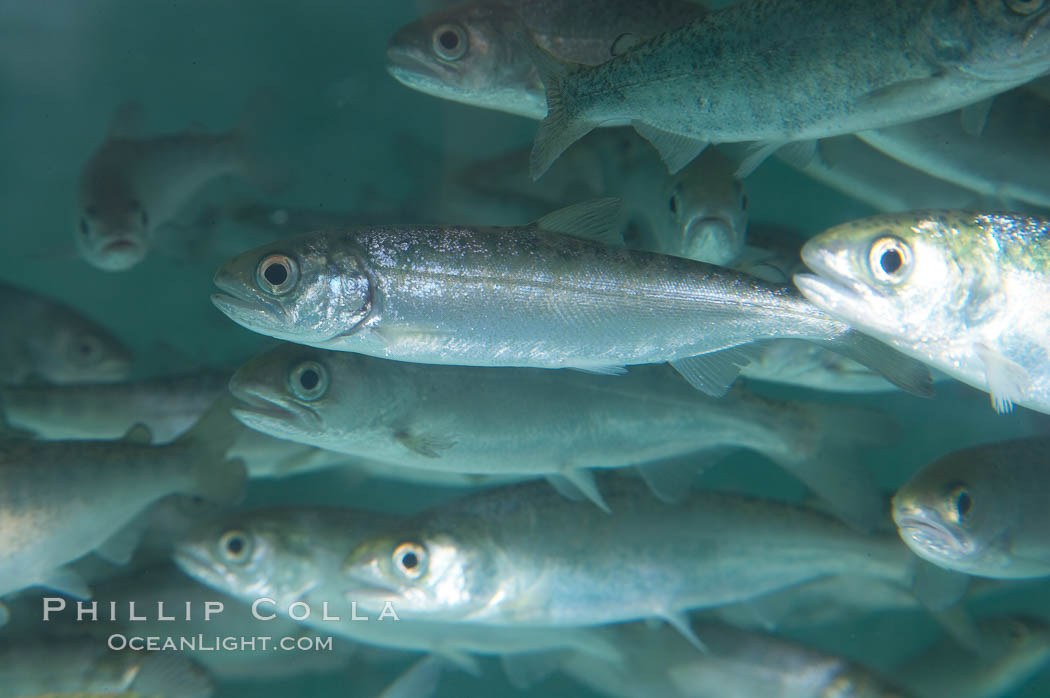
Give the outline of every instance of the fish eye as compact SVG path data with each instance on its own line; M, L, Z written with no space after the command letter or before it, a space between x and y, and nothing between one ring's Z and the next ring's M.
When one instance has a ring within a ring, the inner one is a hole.
M252 554L252 542L247 533L239 530L232 530L223 534L220 539L218 545L220 554L224 560L236 564L244 564L249 560Z
M432 35L432 48L440 58L450 61L458 60L466 54L468 46L467 37L463 29L456 25L446 24L438 27Z
M884 237L875 241L870 250L869 257L869 264L874 277L880 281L892 283L900 283L906 279L911 269L912 257L910 248L901 240L895 237Z
M289 386L293 394L300 399L308 401L315 400L323 396L329 385L329 377L326 368L321 364L315 361L306 361L296 365L289 374Z
M670 212L673 214L676 214L678 209L677 195L673 194L670 198L668 203Z
M1024 15L1031 14L1040 10L1045 6L1047 0L1005 0L1005 5L1013 12Z
M952 487L949 491L946 498L946 513L948 518L955 523L964 523L967 519L972 510L973 505L973 501L968 489L965 485L959 484Z
M72 359L79 364L90 364L97 360L101 352L101 344L97 337L88 335L76 339L71 346Z
M427 558L426 550L420 545L412 542L405 542L397 546L392 557L395 569L403 576L411 580L419 579L426 572Z
M256 280L262 290L273 295L281 295L288 292L294 288L298 280L298 267L294 260L286 255L274 254L266 257L260 261L256 273Z

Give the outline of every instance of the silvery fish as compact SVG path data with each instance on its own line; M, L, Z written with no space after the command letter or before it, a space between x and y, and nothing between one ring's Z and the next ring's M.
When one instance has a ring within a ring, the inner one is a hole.
M863 536L821 513L785 503L716 492L691 493L678 503L660 502L632 483L611 482L604 493L613 514L605 513L587 503L568 501L537 482L492 489L443 505L397 524L359 544L346 558L345 573L360 589L354 597L360 607L377 611L386 600L394 603L403 618L506 627L574 627L648 618L664 618L699 645L681 614L687 610L736 603L782 588L834 574L853 574L909 584L914 557L892 536Z
M1045 500L1048 485L1047 458L1050 453L1050 442L1043 437L982 445L948 454L925 467L898 490L893 503L893 515L902 539L918 555L940 566L974 575L997 578L1050 577L1050 544L1045 533L1050 529L1050 511Z
M30 382L66 383L97 382L119 380L130 372L132 358L124 345L108 331L72 308L56 300L10 284L0 283L0 323L5 329L0 335L0 384L12 385Z
M560 488L570 484L604 507L591 470L635 466L658 495L672 499L705 463L704 452L730 447L755 450L777 462L823 497L843 518L862 527L872 527L884 517L884 504L870 472L859 461L858 449L864 444L873 447L893 441L896 424L876 412L841 405L765 400L739 387L720 400L692 389L667 366L644 366L616 379L576 372L422 365L285 344L261 356L237 371L229 385L239 402L233 414L246 425L267 434L397 466L454 473L547 477Z
M956 379L990 393L997 412L1009 411L1015 403L1043 412L1050 412L1050 312L1045 299L1050 296L1050 220L1014 214L931 211L880 216L837 226L809 241L802 250L803 260L817 275L797 274L794 281L805 296L820 308Z
M707 651L702 653L667 628L652 628L640 623L625 624L602 629L632 661L617 666L591 657L573 656L560 669L602 694L619 698L644 698L657 695L669 698L896 698L911 696L855 662L785 639L762 633L737 629L720 623L695 621L690 625L693 632L704 641Z
M103 638L74 636L36 640L22 637L9 639L0 646L0 698L30 698L39 694L50 696L104 695L111 696L129 691L144 698L161 695L165 698L209 698L215 693L212 683L206 672L195 663L175 653L151 653L128 650L117 652L109 650Z
M995 0L941 0L937 2L843 2L839 0L742 0L680 28L658 36L598 66L588 67L566 62L536 46L532 55L547 93L548 113L537 134L531 168L538 178L564 150L595 127L610 123L630 123L655 145L673 172L688 163L709 143L756 141L760 144L739 170L746 174L782 144L887 127L970 105L1041 75L1050 67L1050 10L1043 1Z
M595 238L607 234L618 209L603 199L554 212L532 225L513 228L442 226L390 226L303 235L243 253L219 268L214 282L224 293L212 295L213 304L237 323L254 331L301 344L419 363L580 369L600 373L623 373L623 365L670 362L695 386L712 394L723 394L750 354L746 345L761 339L798 338L822 342L876 369L901 386L922 394L931 391L927 369L821 313L788 286L774 285L723 268L674 257L612 247L562 232Z
M824 139L818 142L815 157L799 160L790 157L788 148L777 154L778 158L816 180L870 206L880 212L899 212L931 208L970 208L979 203L981 197L972 190L950 183L935 173L927 174L884 154L851 134ZM958 113L953 113L955 120L959 118Z
M107 271L124 271L140 263L157 243L157 232L175 221L176 216L196 193L217 178L228 175L249 175L255 166L245 135L237 131L219 134L209 134L193 131L145 137L140 134L141 107L129 103L118 110L104 142L85 164L80 181L78 219L73 234L82 257L94 267Z
M1029 616L1014 615L978 619L977 626L983 640L984 651L979 657L962 648L953 640L947 638L892 671L900 684L908 687L920 698L997 698L1012 695L1036 674L1045 669L1050 658L1050 630L1045 619Z
M402 619L396 600L391 606L401 620L379 619L379 613L364 613L362 604L351 607L361 588L341 572L346 554L364 539L399 521L395 516L371 511L312 508L272 509L231 514L226 520L203 527L178 545L174 560L187 574L212 587L251 602L263 597L276 601L262 610L286 616L292 603L305 602L313 610L305 625L360 642L391 648L434 653L469 667L473 662L469 654L493 655L544 650L571 650L615 660L619 653L590 628L504 628ZM330 614L340 621L323 621L322 604L327 602ZM369 621L351 620L352 608Z
M1050 103L1020 89L995 97L983 123L968 125L958 111L888 128L861 132L859 137L891 157L929 174L1012 206L1022 203L1045 208L1050 207L1050 177L1046 177L1046 163L1050 155L1045 125L1050 119ZM935 204L921 207L956 208L961 206Z
M529 35L548 50L565 59L592 65L601 63L637 43L706 14L704 6L683 0L652 0L643 5L629 0L479 0L436 12L399 30L387 46L388 71L402 84L425 93L453 101L540 119L547 113L544 92L529 53Z
M240 494L244 470L237 462L225 462L225 454L234 431L229 428L233 420L220 405L181 439L169 445L151 446L147 429L136 426L122 442L79 441L43 442L17 439L0 441L0 510L3 514L5 535L0 550L0 595L32 586L45 586L85 599L91 592L66 564L96 549L117 561L126 562L132 552L119 544L125 541L112 537L150 503L175 492L219 500L231 500Z

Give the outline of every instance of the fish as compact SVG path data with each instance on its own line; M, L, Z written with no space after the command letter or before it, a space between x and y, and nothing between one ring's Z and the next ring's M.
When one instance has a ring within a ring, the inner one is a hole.
M125 345L108 330L59 300L13 284L0 282L0 323L7 328L19 328L0 333L0 385L15 385L37 382L64 384L103 382L123 379L131 372L132 355Z
M944 639L894 669L893 674L901 684L910 687L918 698L989 698L1012 695L1034 676L1045 668L1050 658L1050 628L1044 619L1027 615L1013 614L980 618L977 625L984 641L985 651L979 657L967 651L950 639Z
M710 143L757 142L738 170L743 177L782 145L891 126L971 105L1037 77L1050 68L1050 10L1041 2L1002 2L998 0L946 0L939 2L870 3L833 0L742 0L640 44L596 67L566 61L533 44L533 60L546 91L548 114L537 131L531 164L532 177L539 178L568 146L599 125L630 123L659 150L670 171L681 169Z
M451 219L489 225L517 225L574 202L602 196L621 199L621 212L614 229L628 248L679 256L719 265L731 265L740 255L746 240L748 224L748 199L742 182L735 178L731 161L716 148L709 149L680 172L670 175L647 143L628 128L608 128L590 133L540 181L532 181L527 175L529 150L520 149L471 163L460 171L443 200Z
M1029 438L982 445L950 453L927 465L900 488L893 499L893 515L902 539L918 555L939 566L977 576L1004 579L1050 577L1050 549L1045 534L1050 518L1046 505L1046 459L1050 449L1050 439Z
M724 394L746 360L746 345L759 340L790 337L820 342L869 365L905 389L929 395L931 388L926 367L886 348L817 310L788 285L775 285L713 265L606 245L594 240L607 233L618 211L614 201L599 200L557 211L529 226L496 228L456 226L385 226L313 233L266 245L233 257L216 272L213 304L233 321L253 331L299 344L427 364L566 368L620 375L626 365L669 362L697 388L716 395Z
M537 483L522 483L484 491L423 512L359 543L346 558L344 573L362 587L354 596L359 608L376 611L389 601L403 618L506 627L578 627L645 619L664 619L702 648L704 639L693 636L682 616L685 611L736 603L774 591L830 575L846 573L910 584L914 557L893 535L870 536L857 533L823 513L786 503L721 492L695 492L674 503L660 502L631 482L607 480L604 494L613 514L605 513L586 503L569 501Z
M882 153L854 135L844 135L819 140L814 157L798 160L786 154L787 148L777 153L777 158L819 182L870 206L878 212L900 212L924 209L969 209L977 207L982 203L982 197L972 190L947 181L934 173L926 173ZM954 119L960 118L955 112Z
M578 491L604 507L594 482L593 470L634 466L659 496L672 500L719 449L747 448L771 458L823 496L833 510L860 528L871 528L885 517L884 503L870 472L859 462L858 447L893 443L897 425L879 413L858 408L801 401L782 402L759 397L740 387L718 400L691 388L667 366L641 366L614 380L592 374L531 369L428 366L286 344L261 355L234 373L229 389L237 402L232 414L244 424L268 435L397 466L389 474L396 478L398 467L454 473L549 478L557 488Z
M357 613L369 621L351 621L351 604L360 592L358 586L343 574L341 567L347 553L369 535L397 522L400 517L376 511L309 507L234 512L222 520L202 526L177 544L174 561L186 574L211 587L252 603L261 598L273 599L274 603L262 606L262 612L286 616L292 603L303 602L316 611L303 621L309 627L369 645L435 654L466 668L478 669L471 655L497 655L544 650L571 650L615 660L620 655L591 629L502 628L435 622L418 622L403 618L396 604L391 607L400 620L380 620L377 613ZM321 611L323 602L340 621L323 621Z
M164 241L157 238L165 227L175 223L176 218L196 193L218 178L229 176L253 177L260 168L245 127L212 135L193 128L176 133L147 136L141 133L143 110L140 104L126 103L117 110L104 141L85 164L80 177L78 216L73 233L74 241L83 259L97 269L112 272L126 271L141 263L152 248Z
M616 667L593 657L571 656L561 667L562 671L602 695L620 698L639 698L652 695L676 698L814 698L908 698L912 695L854 661L818 650L794 641L759 632L738 629L717 622L694 620L691 625L693 632L704 639L708 652L701 653L668 628L651 628L639 623L624 624L603 629L632 661Z
M1045 413L1050 412L1050 365L1047 340L1050 315L1043 300L1050 294L1050 220L1022 214L953 211L922 211L878 216L836 226L808 241L802 249L803 261L815 274L796 274L795 285L813 303L837 318L954 378L990 394L995 411L1005 413L1017 404Z
M440 10L400 29L389 41L386 52L388 72L403 85L433 96L474 106L510 113L539 120L547 113L543 89L529 53L529 36L562 58L593 65L607 60L637 43L706 14L706 9L700 4L679 0L652 0L643 6L629 0L479 0Z
M1050 118L1050 103L1021 89L997 96L987 107L983 121L971 123L966 120L965 113L953 112L887 128L861 132L857 135L870 145L905 164L999 202L998 206L1012 209L1019 206L1050 208L1050 182L1045 174L1045 163L1050 156L1050 147L1045 136L1045 125ZM971 208L966 206L935 204L916 208Z
M172 493L190 494L218 501L231 501L239 495L245 475L240 462L227 462L224 455L234 431L228 427L235 423L221 403L180 440L168 445L152 446L145 427L135 427L122 442L92 441L45 442L19 439L0 440L0 513L6 535L0 548L0 596L32 586L42 586L80 598L90 598L90 590L67 564L94 550L117 562L127 562L133 551L122 537L114 535L149 504Z
M208 674L201 666L177 653L153 653L129 650L111 651L102 638L74 634L70 636L34 639L30 637L9 638L0 645L0 698L28 698L50 696L73 698L80 696L130 696L176 698L209 698L214 695L214 687Z
M0 414L7 426L45 440L103 440L120 438L138 423L147 427L155 444L169 443L192 427L218 399L226 394L229 374L221 372L200 372L138 380L67 386L35 385L0 387Z

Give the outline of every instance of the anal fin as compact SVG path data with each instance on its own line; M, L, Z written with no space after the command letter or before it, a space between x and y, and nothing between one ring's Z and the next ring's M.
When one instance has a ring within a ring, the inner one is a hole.
M551 485L561 494L567 498L576 501L586 498L607 513L612 513L598 487L593 474L589 470L567 468L558 473L547 474L547 478Z
M669 362L672 367L677 371L695 388L714 397L720 397L726 394L739 375L743 368L759 358L765 349L764 345L756 343L734 347Z

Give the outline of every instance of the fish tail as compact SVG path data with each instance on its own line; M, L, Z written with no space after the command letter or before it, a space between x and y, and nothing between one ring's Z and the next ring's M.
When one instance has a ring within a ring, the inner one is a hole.
M131 687L138 694L145 696L157 696L162 695L168 698L208 698L214 694L214 686L206 671L195 662L177 654L159 652L148 656L143 660L140 670Z
M801 441L792 447L792 456L780 463L827 504L832 513L855 529L867 532L874 530L887 520L889 506L887 498L883 495L871 470L862 461L862 452L869 447L892 445L899 437L899 427L893 419L877 411L837 404L812 403L804 407L804 414L808 417L809 427L795 435Z
M191 464L192 483L187 494L193 494L213 501L225 503L236 501L241 496L246 476L244 464L240 459L232 460L227 457L228 451L245 428L231 414L231 398L225 397L219 399L197 423L176 442L186 447Z
M869 336L855 330L849 330L835 339L815 342L837 353L858 362L874 371L901 389L921 397L932 397L934 393L933 382L928 367L924 364Z
M566 92L566 87L572 75L581 67L558 58L534 42L529 41L530 55L545 87L548 113L539 126L530 158L530 172L533 180L538 180L567 148L595 128L597 124L573 117L570 99Z

